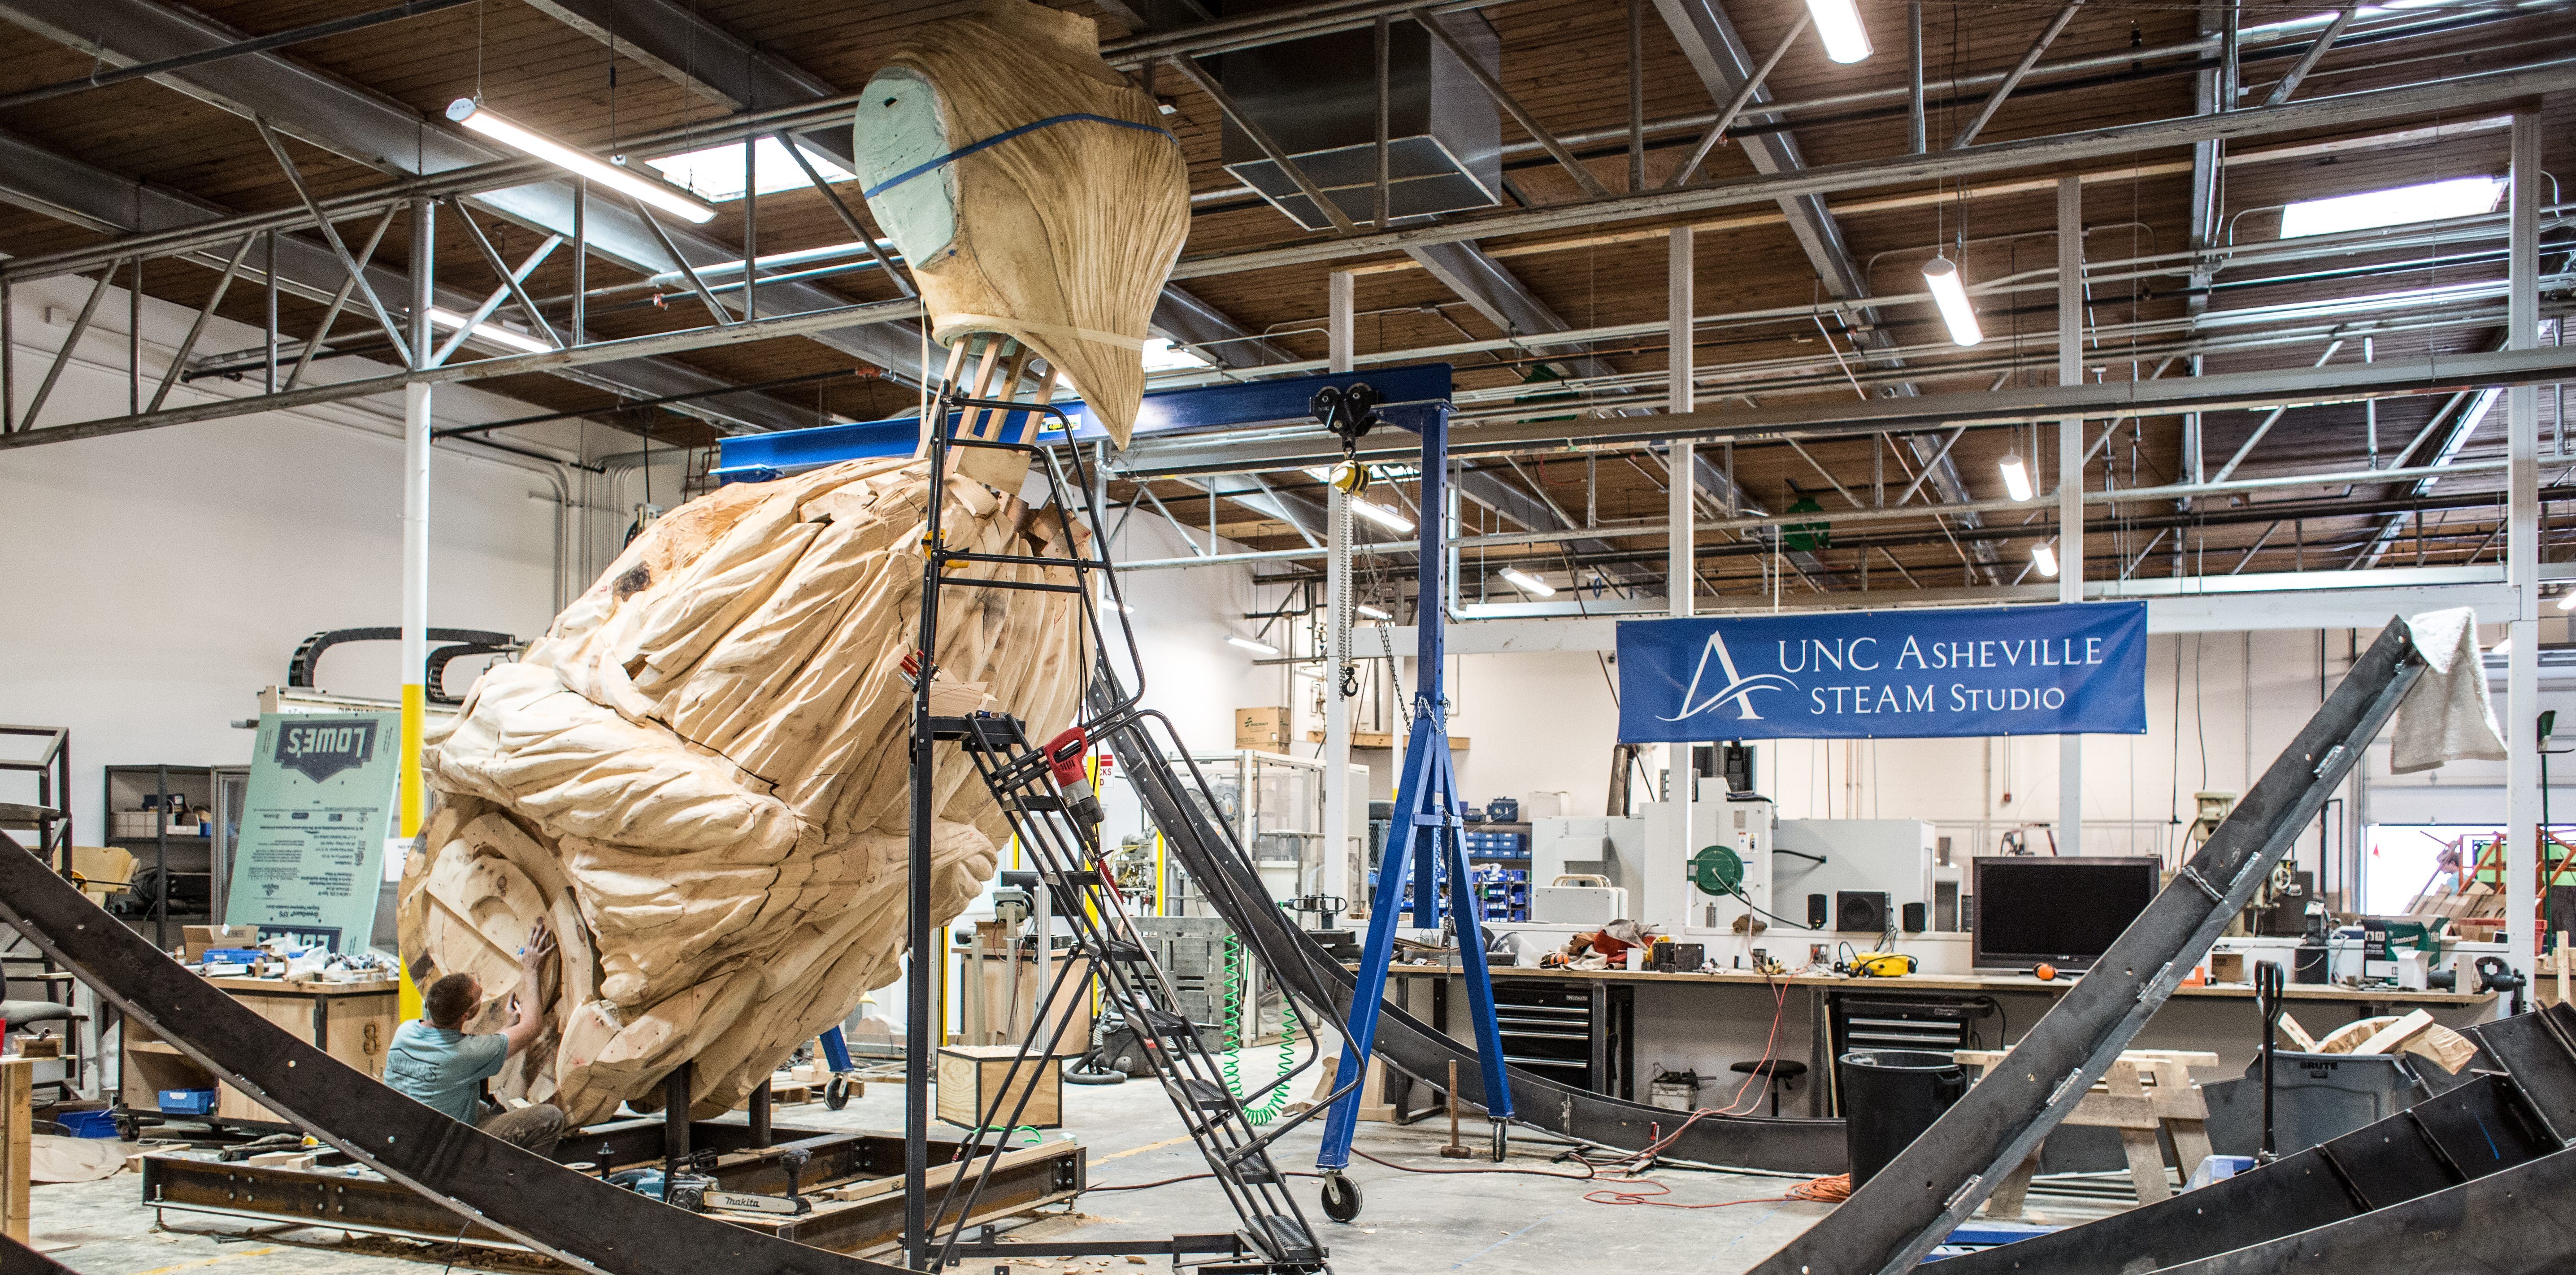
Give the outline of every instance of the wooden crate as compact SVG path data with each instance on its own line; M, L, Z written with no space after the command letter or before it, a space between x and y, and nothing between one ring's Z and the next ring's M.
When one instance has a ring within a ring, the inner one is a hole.
M939 1048L936 1071L936 1113L941 1120L968 1128L976 1127L990 1111L995 1124L1010 1118L1024 1091L1030 1091L1025 1108L1013 1122L1014 1126L1061 1127L1062 1080L1060 1059L1031 1056L1007 1095L1001 1089L1019 1050L1018 1045L962 1045Z

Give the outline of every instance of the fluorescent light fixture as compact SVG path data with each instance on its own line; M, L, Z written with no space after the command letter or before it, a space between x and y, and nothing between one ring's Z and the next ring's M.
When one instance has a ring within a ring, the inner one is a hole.
M1415 528L1415 523L1401 514L1374 503L1362 500L1352 499L1348 504L1352 513L1399 534L1412 532Z
M1981 343L1983 336L1956 265L1944 256L1937 255L1922 268L1928 288L1956 346L1972 347Z
M519 151L547 161L577 175L632 196L700 225L713 219L716 210L684 192L539 134L482 108L473 98L458 98L447 110L449 120Z
M1358 616L1383 622L1391 621L1392 617L1388 612L1367 604L1355 604L1354 611ZM2570 598L2576 598L2576 594L2570 594Z
M2284 239L2320 235L2493 213L2506 187L2503 179L2473 176L2287 204L2283 210L2280 237Z
M1499 573L1500 577L1526 592L1541 597L1553 596L1558 590L1536 577L1515 567L1504 567Z
M1999 468L2004 482L2008 498L2016 502L2028 501L2034 494L2029 472L2023 460L2015 453L2007 452L2001 459Z
M1873 51L1866 28L1853 0L1806 0L1821 42L1830 61L1840 64L1857 63L1870 57Z
M1152 337L1145 341L1142 353L1144 370L1149 373L1163 371L1203 370L1215 366L1213 362L1191 347L1176 344L1168 338Z
M2557 608L2563 612L2576 611L2576 590L2572 590L2561 595L2557 603Z
M2059 573L2059 564L2053 546L2044 542L2033 546L2032 556L2037 571L2044 577L2055 578Z
M705 199L721 203L743 198L745 171L743 144L736 142L684 153L646 159L643 163L663 174L666 179ZM754 194L768 194L811 186L802 169L775 137L758 137L753 154L756 166ZM806 158L826 181L838 183L855 179L852 174L823 155L808 152Z
M1229 644L1265 656L1275 656L1279 654L1279 648L1266 643L1236 635L1228 634L1224 640Z
M484 321L473 326L471 337L522 352L544 352L554 348L540 339ZM433 305L427 313L432 325L452 330L464 327L467 322L466 316Z
M1310 466L1302 468L1301 472L1311 478L1316 482L1329 485L1331 478L1330 469L1323 467Z
M2490 656L2502 656L2510 654L2511 638L2509 634L2497 641L2494 645L2487 649L2486 654Z

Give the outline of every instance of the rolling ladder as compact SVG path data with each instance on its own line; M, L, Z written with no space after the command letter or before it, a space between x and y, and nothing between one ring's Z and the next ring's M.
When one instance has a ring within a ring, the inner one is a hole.
M1327 1270L1325 1254L1267 1148L1297 1120L1258 1134L1244 1112L1313 1066L1295 1068L1239 1100L1144 942L1111 879L1099 837L1100 808L1081 765L1094 739L1143 730L1135 695L1091 700L1092 718L1036 746L1021 720L1003 713L931 716L928 692L937 640L938 593L947 588L997 587L1077 593L1083 638L1105 637L1090 599L1089 576L1096 571L1116 587L1106 556L1075 556L1063 474L1033 440L1040 417L1066 418L1047 402L1052 375L1039 381L1033 401L1016 401L1030 353L1012 342L993 341L974 351L973 394L956 393L970 360L964 341L957 346L932 421L960 412L958 428L929 431L925 444L934 475L955 472L1024 498L1034 517L1055 519L1067 557L997 554L951 549L940 534L940 498L929 502L920 641L905 670L915 681L914 755L916 840L928 823L924 807L936 745L957 743L990 792L1077 942L1071 957L1084 971L1053 982L958 1159L982 1165L952 1178L936 1202L922 1201L915 1218L945 1231L911 1263L935 1271L965 1258L1164 1253L1214 1275L1300 1275ZM1239 1232L1148 1241L1002 1243L988 1230L970 1240L963 1220L993 1175L1034 1088L1035 1071L1050 1058L1094 987L1137 1034L1149 1064L1242 1224ZM1072 569L1079 583L978 579L952 569L974 563ZM1093 497L1075 448L1076 490ZM1008 398L984 398L995 387Z

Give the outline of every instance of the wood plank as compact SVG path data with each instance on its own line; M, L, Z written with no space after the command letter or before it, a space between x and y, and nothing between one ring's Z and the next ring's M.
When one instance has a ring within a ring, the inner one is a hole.
M2349 1052L2357 1056L2385 1054L2396 1051L2405 1043L2435 1024L2429 1012L2420 1009L2411 1012L2377 1032Z
M32 1060L0 1058L0 1231L22 1245L30 1241L30 1193L32 1162Z

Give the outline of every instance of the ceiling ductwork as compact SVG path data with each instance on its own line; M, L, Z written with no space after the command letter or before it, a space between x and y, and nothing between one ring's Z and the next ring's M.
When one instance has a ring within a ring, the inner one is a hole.
M1364 224L1376 218L1376 62L1374 30L1365 28L1228 53L1209 60L1228 97L1275 141L1351 221ZM1411 218L1495 205L1502 195L1498 108L1458 57L1411 20L1390 23L1388 63L1388 199L1392 218ZM1330 230L1331 222L1231 116L1225 121L1222 156L1226 169L1305 229ZM1487 19L1471 10L1434 18L1491 74L1499 70L1499 41ZM1240 3L1224 6L1224 18L1257 12L1271 5Z

